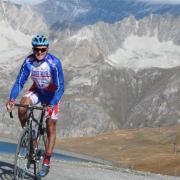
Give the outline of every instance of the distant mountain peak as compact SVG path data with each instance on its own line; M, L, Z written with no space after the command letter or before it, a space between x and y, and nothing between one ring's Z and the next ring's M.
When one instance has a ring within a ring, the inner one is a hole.
M160 4L150 3L146 1L128 0L116 0L114 1L110 0L106 0L102 2L102 0L67 0L69 1L63 0L49 0L34 6L34 9L43 14L48 24L52 25L56 29L61 28L64 24L72 26L81 26L85 25L94 24L100 21L103 21L109 23L113 23L121 20L125 17L133 16L137 19L140 19L151 14L162 14L169 13L175 15L180 15L180 4Z

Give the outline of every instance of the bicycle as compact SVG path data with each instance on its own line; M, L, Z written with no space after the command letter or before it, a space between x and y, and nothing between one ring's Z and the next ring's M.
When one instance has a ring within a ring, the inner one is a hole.
M44 106L38 107L40 106L33 106L16 104L14 106L26 108L28 113L28 119L20 135L17 146L15 155L14 166L14 179L17 180L27 179L29 176L34 178L35 180L39 180L42 178L38 176L38 172L40 171L45 153L47 138L47 130L45 122L43 121L45 118L46 107ZM34 114L34 110L40 110L41 112L40 119L35 118ZM34 140L33 134L34 130L32 127L33 121L37 127L36 129L37 131L35 139ZM11 111L10 116L12 119L13 115ZM31 166L31 165L33 165L33 171Z

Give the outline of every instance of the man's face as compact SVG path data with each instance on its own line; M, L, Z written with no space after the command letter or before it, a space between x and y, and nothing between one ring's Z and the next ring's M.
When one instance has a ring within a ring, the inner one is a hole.
M47 55L48 51L48 47L46 46L34 46L33 48L33 52L35 56L37 59L38 60L43 60L46 55Z

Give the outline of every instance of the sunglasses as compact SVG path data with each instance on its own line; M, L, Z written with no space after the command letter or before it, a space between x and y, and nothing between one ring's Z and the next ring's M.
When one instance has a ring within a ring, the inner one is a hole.
M33 49L35 52L39 52L39 51L43 53L43 52L47 51L47 48L38 48L34 47Z

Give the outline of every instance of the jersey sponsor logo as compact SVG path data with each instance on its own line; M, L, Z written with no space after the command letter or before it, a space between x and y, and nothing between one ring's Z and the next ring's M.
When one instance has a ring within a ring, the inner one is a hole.
M49 68L47 63L42 63L42 64L37 67L37 66L32 67L31 72L31 78L35 83L37 87L41 89L45 88L49 86L52 80L51 75L50 68Z
M31 74L31 76L38 77L51 77L50 73L47 71L42 71L36 70L38 71L34 70L33 70Z

